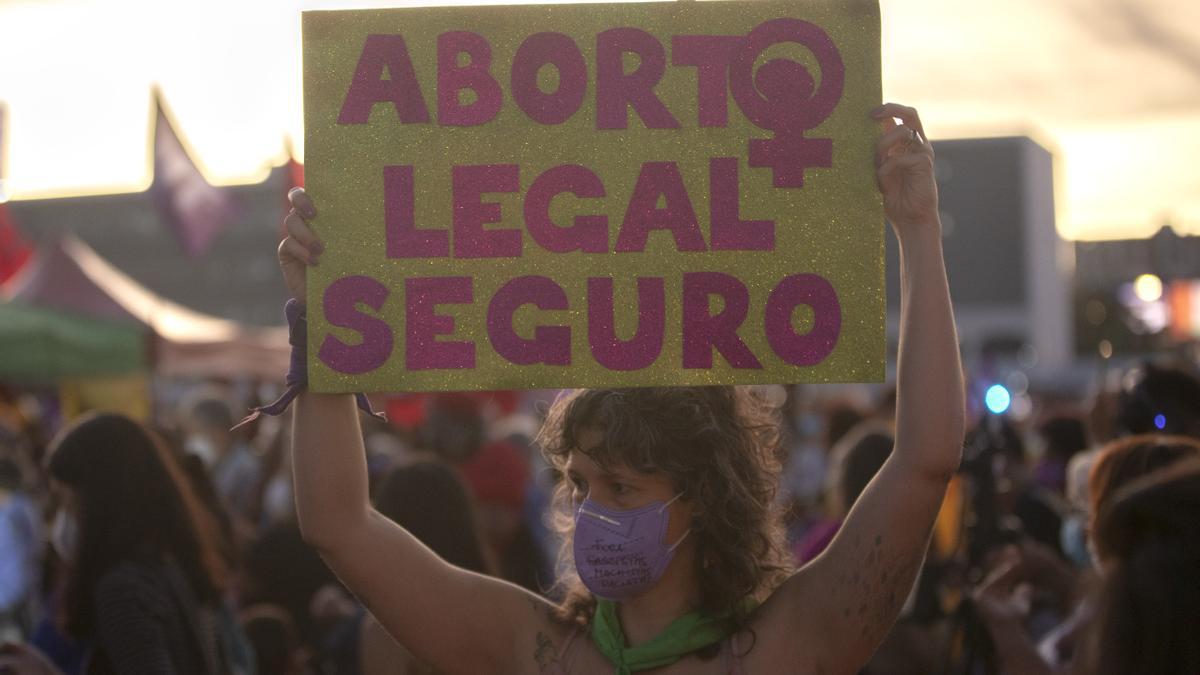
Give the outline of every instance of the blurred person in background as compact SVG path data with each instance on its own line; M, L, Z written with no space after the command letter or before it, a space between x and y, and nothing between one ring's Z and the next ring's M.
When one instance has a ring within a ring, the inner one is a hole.
M549 562L555 559L561 542L550 521L554 488L561 477L537 448L535 440L542 421L538 416L527 410L532 407L522 399L511 413L498 418L488 427L488 438L509 444L517 449L526 466L527 479L522 491L524 504L521 521L524 530L520 549L527 562L521 563L518 556L512 556L506 561L535 572L531 577L527 572L524 577L533 579L539 587L530 589L540 593L555 584L555 574Z
M25 481L17 461L9 455L16 450L0 440L0 642L23 639L32 627L37 604L37 593L40 586L40 565L45 543L39 507L25 490Z
M1118 399L1116 418L1116 426L1118 435L1131 435L1153 433L1189 436L1200 439L1200 381L1195 374L1176 367L1166 367L1147 363L1126 373Z
M1033 468L1030 464L1024 438L1016 422L1008 415L989 414L984 416L968 436L967 446L974 449L973 457L982 465L974 468L989 472L991 480L975 484L975 490L994 490L997 532L991 533L1005 538L1026 537L1059 553L1063 520L1068 510L1065 500L1058 493L1035 480ZM984 548L1005 543L998 539L979 543Z
M1088 481L1092 469L1101 450L1117 437L1116 423L1119 397L1116 387L1108 387L1108 377L1102 377L1086 403L1085 434L1090 440L1090 446L1072 456L1068 462L1065 474L1065 512L1060 533L1060 548L1066 558L1079 570L1090 570L1092 563L1087 545L1087 535L1090 505Z
M421 430L425 446L441 459L453 465L466 461L478 453L485 440L485 424L479 400L469 393L453 392L430 395L426 400L426 416Z
M1103 583L1095 594L1096 614L1074 671L1085 675L1122 675L1133 673L1160 675L1192 675L1200 672L1200 461L1190 460L1137 480L1117 492L1097 515L1093 535L1098 563L1103 572Z
M1047 419L1037 426L1036 435L1043 450L1034 468L1033 479L1035 483L1060 495L1065 495L1068 467L1071 459L1080 452L1088 448L1085 423L1079 417L1067 415L1056 415Z
M261 531L275 524L294 520L294 508L292 494L291 458L288 449L290 442L290 421L286 416L281 419L272 417L260 420L256 426L257 440L261 442L261 454L257 481L251 502L250 516L257 530Z
M890 455L894 444L894 438L889 426L881 423L868 421L860 424L841 436L831 453L830 470L826 476L826 518L816 524L797 542L794 552L797 562L802 565L816 558L831 542L851 508Z
M787 389L788 397L782 409L784 414L781 422L783 458L783 467L778 498L783 509L789 544L794 545L807 530L824 517L820 507L828 469L828 446L823 444L825 424L816 401L812 401L801 384Z
M258 499L260 495L261 469L259 459L250 447L231 430L235 424L230 405L219 398L203 398L192 405L183 424L185 451L200 458L208 468L217 494L234 520L236 531L252 531L257 521Z
M65 564L65 578L55 615L67 635L89 646L85 673L253 673L245 639L223 603L222 594L228 571L219 552L215 526L163 445L138 423L116 413L88 415L64 431L51 447L45 464L58 505L50 539ZM29 647L20 647L8 657L18 672L54 673L58 670Z
M239 613L239 619L249 640L253 646L256 657L256 675L307 675L311 672L308 668L310 654L301 646L294 623L287 611L279 607L268 605L256 605Z
M494 575L494 566L487 561L471 500L462 481L450 467L436 461L418 461L409 465L395 468L384 479L374 500L376 509L383 515L407 530L442 559L458 568L482 574ZM422 675L435 672L431 667L422 663L387 633L374 617L368 614L363 619L360 636L361 672L365 675Z
M525 520L525 504L531 479L528 459L517 446L505 439L487 442L474 455L457 466L478 506L479 522L484 541L498 568L499 576L541 595L553 585L552 574Z
M1091 570L1092 561L1087 544L1090 504L1088 481L1089 477L1102 448L1081 453L1077 453L1068 464L1065 489L1066 511L1060 532L1060 548L1065 558L1078 570Z
M478 507L479 523L485 545L496 564L500 577L540 594L553 584L553 575L525 518L526 495L531 482L529 458L516 444L505 438L488 439L483 400L475 394L456 392L435 394L429 398L425 431L427 442L436 455L455 467L461 474Z
M208 513L216 527L218 549L225 563L226 569L235 569L238 563L240 547L234 528L234 523L227 510L217 494L210 475L202 460L194 454L186 453L175 455L181 470L200 506Z
M1029 542L1006 548L987 578L973 594L982 619L996 647L995 652L1003 675L1032 675L1067 672L1077 652L1078 638L1095 616L1095 606L1086 601L1086 577L1082 580L1049 549ZM1105 447L1098 456L1090 475L1089 541L1095 542L1096 517L1106 511L1122 489L1151 474L1189 461L1200 461L1200 441L1180 436L1144 435L1117 440ZM1065 621L1041 635L1030 633L1030 602L1035 594L1054 602ZM1101 565L1097 571L1104 575L1108 570Z
M327 636L328 626L314 615L313 608L314 600L322 589L337 585L336 578L313 548L305 543L295 522L283 522L265 529L245 549L239 581L242 612L257 611L266 608L277 608L285 612L294 627L301 647L310 655L314 670L327 657L323 652Z
M837 401L830 404L825 412L825 428L824 447L831 449L850 431L866 419L866 414L850 401Z
M378 489L378 485L388 474L393 467L410 463L422 457L432 456L431 452L413 446L411 437L407 438L390 420L384 421L374 417L364 420L363 428L364 444L367 456L368 473L372 495ZM290 448L290 429L288 435ZM290 459L289 461L289 480L290 478Z

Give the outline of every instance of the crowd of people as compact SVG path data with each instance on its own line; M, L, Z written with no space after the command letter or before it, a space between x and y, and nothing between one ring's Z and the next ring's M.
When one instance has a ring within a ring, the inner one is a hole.
M570 673L1003 673L1197 673L1200 663L1200 384L1193 364L1139 365L1114 390L1101 386L1085 401L1037 400L1029 418L968 412L940 245L932 153L914 110L889 104L872 113L883 125L875 164L888 218L901 240L903 313L896 386L830 390L809 386L699 387L429 394L376 398L388 419L360 414L355 397L298 391L290 413L239 424L246 390L209 383L159 405L151 421L102 412L62 421L47 400L3 389L0 409L0 673ZM293 297L304 298L304 271L324 247L306 225L318 215L301 191L279 256Z
M193 657L226 665L195 672L320 673L430 673L381 627L305 542L295 519L286 424L274 419L231 432L238 407L230 390L209 383L148 426L111 413L91 416L54 436L56 420L8 393L5 397L0 458L0 631L11 655L37 650L59 672L173 672L127 641L154 631L180 652L195 648L200 634L220 636L210 653ZM1047 402L1023 424L990 413L974 421L962 467L950 485L919 580L866 673L1195 673L1200 632L1200 382L1187 369L1137 367L1120 391L1097 391L1089 402ZM374 506L450 563L554 598L559 537L547 518L554 488L564 477L545 460L534 439L555 393L536 391L394 397L382 402L392 421L367 423L363 438ZM782 514L794 566L817 558L893 447L894 392L884 386L825 396L814 386L756 388L781 417L780 478L774 505Z

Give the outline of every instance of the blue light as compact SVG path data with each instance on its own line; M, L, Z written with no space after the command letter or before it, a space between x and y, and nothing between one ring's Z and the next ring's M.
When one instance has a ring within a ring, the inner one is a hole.
M1166 425L1166 417L1162 414L1157 414L1154 418L1154 424L1157 429L1161 430L1165 429Z
M1008 390L1003 386L998 383L989 387L985 395L985 403L988 409L994 414L1002 414L1008 410L1011 403L1011 396Z

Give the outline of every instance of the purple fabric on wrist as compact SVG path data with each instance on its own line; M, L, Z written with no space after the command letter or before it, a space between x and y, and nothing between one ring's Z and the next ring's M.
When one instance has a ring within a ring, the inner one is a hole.
M286 389L277 400L267 405L251 409L250 414L232 429L236 429L257 419L264 414L274 416L282 414L308 383L307 368L307 324L305 307L294 298L288 300L285 306L285 314L289 327L289 343L292 347L289 370L285 379ZM355 395L358 408L372 416L386 421L384 413L375 412L365 394L359 393Z

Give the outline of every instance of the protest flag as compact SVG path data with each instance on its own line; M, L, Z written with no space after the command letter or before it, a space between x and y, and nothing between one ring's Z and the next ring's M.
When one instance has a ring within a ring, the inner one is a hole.
M19 272L32 256L33 251L32 247L16 226L4 202L5 196L4 191L0 188L0 285L5 283ZM4 167L5 130L5 108L0 104L0 187L5 176Z
M156 91L154 97L155 116L153 140L153 158L154 176L150 191L162 217L174 233L185 253L193 259L206 254L220 233L237 214L233 197L225 190L211 185L196 166L176 128L169 120L160 94Z

